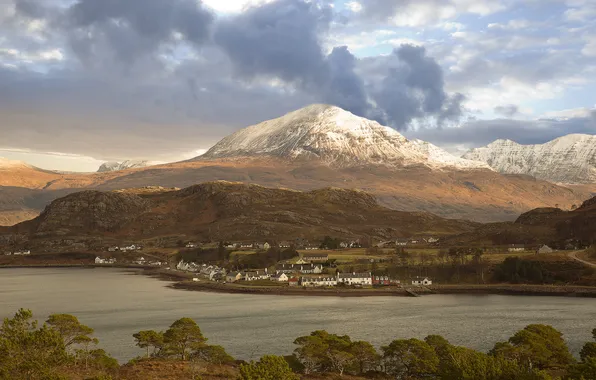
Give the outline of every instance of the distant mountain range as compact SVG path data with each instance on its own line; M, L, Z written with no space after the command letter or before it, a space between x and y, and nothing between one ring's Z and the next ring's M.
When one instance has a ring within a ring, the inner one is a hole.
M188 161L147 167L124 168L129 164L106 165L106 169L117 170L88 174L61 173L39 169L25 165L0 165L0 224L10 224L38 213L52 200L74 192L91 189L105 191L157 186L183 188L210 181L222 180L306 191L331 187L363 190L375 196L381 205L395 210L429 212L445 218L468 219L482 222L515 220L519 214L538 207L552 207L571 208L589 198L596 189L596 185L562 186L528 176L502 174L490 168L486 162L459 158L429 143L418 140L409 140L396 131L333 106L313 105L278 118L245 128L223 139L203 155Z
M581 134L570 134L540 145L522 145L510 140L498 140L484 147L474 149L462 156L466 159L485 162L493 168L501 173L530 175L537 178L557 183L578 184L591 184L596 183L596 136Z
M107 162L101 165L97 172L107 172L118 171L136 168L141 168L146 167L151 165L149 161L141 160L128 160L121 162Z

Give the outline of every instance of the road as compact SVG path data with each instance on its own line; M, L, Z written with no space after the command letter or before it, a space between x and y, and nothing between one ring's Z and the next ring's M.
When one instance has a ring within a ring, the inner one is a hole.
M575 251L568 254L569 257L584 264L593 268L596 268L596 264L579 258L578 259L577 254L585 251Z

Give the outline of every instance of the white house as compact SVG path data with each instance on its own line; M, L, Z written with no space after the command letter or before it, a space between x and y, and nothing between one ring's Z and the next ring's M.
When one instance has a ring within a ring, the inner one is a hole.
M357 273L337 273L337 284L342 283L348 285L372 285L372 275L370 272L366 273Z
M28 250L26 251L18 251L13 253L13 255L29 255L32 253Z
M189 242L186 244L186 248L196 248L196 244L192 242Z
M537 253L541 254L546 253L551 253L555 251L547 245L544 245L538 249Z
M318 274L322 273L323 269L323 265L317 265L310 263L312 264L278 264L276 267L276 274L284 273L288 274L298 272L304 274Z
M104 259L100 257L96 257L95 260L95 264L115 264L117 259L113 258Z
M525 246L520 244L512 244L512 245L508 247L508 251L511 252L522 252L526 250Z
M242 273L238 272L230 272L226 277L226 281L229 282L234 282L238 281L242 279Z
M289 278L288 277L285 273L281 273L271 276L270 279L271 281L282 282L288 282Z
M303 286L311 287L315 287L336 286L337 284L337 278L333 277L330 277L320 276L318 277L302 277L301 282Z
M263 269L265 270L246 271L244 274L244 280L247 281L265 280L270 278L271 276L267 273L267 269Z
M419 286L425 286L432 285L432 280L427 277L421 278L422 277L418 277L412 280L412 285Z
M144 257L140 257L138 258L134 261L132 262L139 265L145 265L146 261Z

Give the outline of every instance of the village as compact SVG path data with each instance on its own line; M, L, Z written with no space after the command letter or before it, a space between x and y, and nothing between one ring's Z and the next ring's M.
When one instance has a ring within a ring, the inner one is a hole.
M298 286L307 287L332 287L341 286L364 287L391 286L402 287L401 281L387 276L375 276L371 272L359 273L347 273L323 274L326 270L322 264L329 261L329 256L325 254L315 254L303 253L295 263L278 263L272 271L267 268L261 269L250 269L242 271L232 271L228 272L223 268L213 265L191 263L180 261L176 266L175 270L200 274L204 280L214 281L223 283L258 282L263 285L268 284L261 281L268 281L272 283L283 284L294 287ZM432 285L432 280L427 277L417 277L411 281L413 286L427 286ZM193 277L192 281L197 282L202 281L201 277Z

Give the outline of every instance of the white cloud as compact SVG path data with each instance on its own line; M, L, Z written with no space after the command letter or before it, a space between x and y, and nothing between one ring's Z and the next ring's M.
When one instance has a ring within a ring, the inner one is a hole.
M596 57L596 35L585 36L586 43L582 50L582 54L589 57Z
M245 7L257 5L274 1L275 0L203 0L204 4L217 12L228 13L233 13L242 11Z
M359 2L355 1L351 1L347 3L346 4L346 8L356 13L362 11L362 6Z

